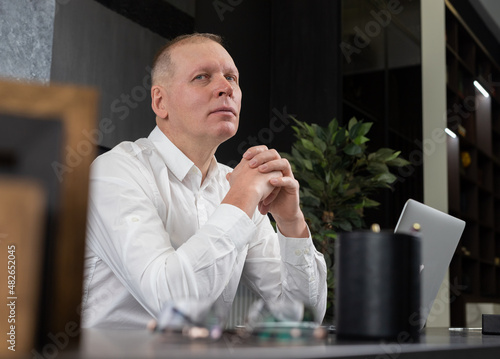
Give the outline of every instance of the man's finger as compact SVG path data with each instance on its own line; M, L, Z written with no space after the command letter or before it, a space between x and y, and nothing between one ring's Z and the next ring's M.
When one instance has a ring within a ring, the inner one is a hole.
M258 205L258 209L259 211L262 215L266 215L269 211L270 207L269 205L263 205L265 204L261 201Z
M249 162L249 166L253 168L257 167L261 165L275 160L279 160L281 157L278 152L274 149L269 149L256 154Z
M281 187L291 189L295 189L299 188L299 184L298 181L293 178L289 177L282 177L280 178L273 178L270 180L270 184L276 187Z
M290 164L288 160L284 158L279 158L281 159L274 160L263 164L258 167L259 171L263 173L274 171L280 171L282 172L284 176L288 176L293 178L293 172L292 172Z
M277 197L279 193L281 188L280 187L276 187L262 202L264 206L269 206L269 204L273 202L276 197Z
M247 150L243 155L243 158L250 160L256 155L269 149L264 145L258 145L260 146L255 146L248 149Z

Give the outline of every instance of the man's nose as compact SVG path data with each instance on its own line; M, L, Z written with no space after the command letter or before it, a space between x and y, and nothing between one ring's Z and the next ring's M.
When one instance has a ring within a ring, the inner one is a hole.
M223 76L217 81L216 86L214 92L215 96L218 97L225 95L229 97L233 96L233 88L231 84L226 78L226 77Z

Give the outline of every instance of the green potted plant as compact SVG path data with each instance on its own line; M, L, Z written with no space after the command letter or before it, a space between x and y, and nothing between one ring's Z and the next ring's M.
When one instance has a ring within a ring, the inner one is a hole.
M285 153L281 155L289 160L295 177L300 183L301 206L311 231L314 244L326 257L328 272L328 307L333 303L334 290L333 262L334 246L333 242L339 232L363 228L365 225L363 217L365 208L372 208L381 204L370 198L381 189L390 189L397 178L389 169L409 165L408 161L400 157L400 152L387 148L381 148L372 153L367 151L368 133L373 123L360 121L352 117L346 127L342 127L335 118L325 127L295 120L296 126L292 126L296 139L292 146L291 153Z

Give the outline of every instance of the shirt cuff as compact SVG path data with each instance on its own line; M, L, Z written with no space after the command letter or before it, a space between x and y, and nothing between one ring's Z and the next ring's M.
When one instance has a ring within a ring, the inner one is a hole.
M309 237L303 238L285 237L279 230L279 228L277 228L278 237L280 246L280 252L283 261L295 265L306 264L310 262L311 258L313 258L316 250L313 244L312 239L310 232L308 227L308 231Z
M227 236L234 244L238 252L242 250L248 243L253 236L256 230L256 226L244 211L237 207L230 204L223 203L214 211L209 220L213 225L223 228Z

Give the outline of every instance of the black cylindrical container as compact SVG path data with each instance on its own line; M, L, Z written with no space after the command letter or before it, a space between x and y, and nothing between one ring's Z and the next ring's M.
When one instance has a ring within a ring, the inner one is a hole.
M407 338L406 342L418 341L420 326L420 285L421 245L418 236L388 232L365 232L340 233L336 243L335 260L335 315L337 338L373 339L396 339Z

